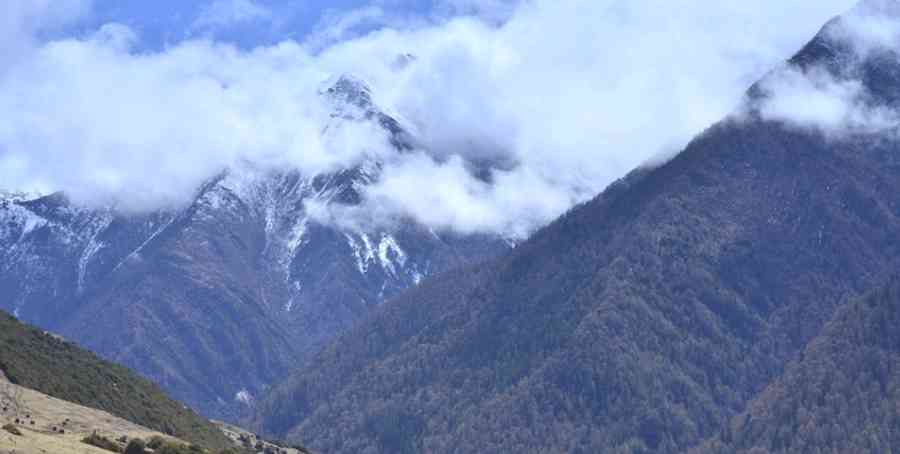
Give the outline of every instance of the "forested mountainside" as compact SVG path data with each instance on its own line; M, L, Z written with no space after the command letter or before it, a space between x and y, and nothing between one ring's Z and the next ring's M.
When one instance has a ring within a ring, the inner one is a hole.
M432 278L376 311L370 319L340 338L265 399L255 423L267 433L305 440L324 452L424 452L447 453L506 452L681 453L718 434L725 423L782 374L848 298L870 290L886 271L896 267L900 245L900 145L895 134L863 131L840 135L764 118L757 110L767 95L756 86L749 94L745 113L723 121L693 140L682 153L658 168L637 171L590 202L576 208L501 258ZM895 107L900 87L900 65L894 49L856 56L830 29L834 22L778 71L818 68L839 80L851 77L871 92L871 106Z
M359 204L362 190L380 177L381 163L373 158L354 167L312 177L293 170L267 171L250 164L226 170L203 186L189 206L146 214L125 213L113 207L91 209L73 204L63 193L39 198L11 195L0 196L0 307L40 327L58 332L109 359L125 364L158 383L171 394L210 415L232 420L266 388L285 377L290 369L388 298L443 269L483 260L509 249L507 241L495 236L438 233L407 219L389 227L360 230L321 222L309 212L308 204L335 207ZM374 122L389 134L396 153L409 153L415 138L374 104L369 87L359 79L341 76L323 94L334 106L331 131L353 122Z
M785 373L749 404L747 411L737 416L723 428L717 439L696 451L706 453L761 453L824 452L844 453L855 452L888 453L900 446L900 334L897 327L900 322L900 279L894 277L889 284L840 309L821 334L813 339L797 359L787 366Z
M136 424L216 450L228 447L232 444L217 427L181 403L170 398L157 386L124 367L102 360L95 355L55 335L23 324L6 313L0 312L0 370L10 382L65 401L104 411Z

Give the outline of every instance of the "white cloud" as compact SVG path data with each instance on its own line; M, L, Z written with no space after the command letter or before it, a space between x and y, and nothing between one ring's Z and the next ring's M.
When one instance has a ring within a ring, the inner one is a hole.
M825 32L839 60L838 68L831 67L829 61L806 68L783 66L769 75L760 85L763 96L757 108L763 119L781 121L803 128L814 128L831 137L842 137L848 134L879 133L896 129L900 123L900 115L891 107L876 99L858 76L863 73L865 65L896 65L898 57L896 50L900 40L900 4L894 0L865 0L840 19L829 24Z
M442 0L438 2L438 11L451 15L475 15L492 22L501 22L506 20L513 15L516 9L520 4L522 0Z
M766 99L759 108L763 119L786 122L801 127L818 129L830 136L842 136L849 133L871 133L895 128L899 125L896 112L886 107L868 102L869 96L861 82L857 80L839 80L820 68L803 71L791 67L779 71L766 80L762 87L766 95Z
M328 136L320 134L330 112L318 96L319 83L324 77L300 46L289 43L244 54L232 47L201 41L186 43L164 53L132 54L122 44L123 28L105 28L89 39L50 42L0 83L0 116L6 119L0 126L0 169L1 181L14 187L42 190L64 189L77 200L105 203L115 200L135 210L186 201L201 183L225 167L245 159L274 167L290 165L314 174L359 160L361 155L380 146L373 124L350 124L332 130Z
M534 228L556 217L588 194L574 195L571 187L556 187L553 182L541 175L532 174L534 169L524 168L513 171L499 171L491 183L472 177L462 159L458 155L440 163L423 154L414 154L387 167L379 183L369 190L367 202L361 206L326 206L314 201L308 204L307 208L314 219L324 223L332 223L351 230L365 230L373 225L390 226L403 219L413 218L435 229L456 231L462 233L499 232L512 237L524 237Z
M4 69L32 50L37 43L36 35L41 32L46 32L76 19L87 11L91 4L90 0L13 0L4 2L3 12L0 16L0 76Z
M202 30L226 27L254 22L271 20L273 16L273 12L268 8L254 0L216 0L203 8L194 23L193 28Z
M321 213L321 217L347 223L384 222L410 216L437 228L524 234L598 192L615 179L658 154L681 148L692 136L732 111L751 82L799 48L829 17L849 7L854 0L705 1L697 0L535 0L519 4L501 24L472 17L448 19L439 23L396 22L373 33L350 39L340 32L321 42L285 43L248 52L208 41L186 42L156 54L128 51L128 33L121 28L105 29L88 38L43 43L0 82L0 181L14 188L64 189L82 201L126 200L135 210L182 202L206 178L241 159L314 173L357 161L374 153L386 160L383 180L369 191L363 208ZM379 101L413 126L429 154L390 155L384 134L369 125L349 125L324 138L320 133L331 118L317 91L327 75L353 71L372 82ZM489 184L473 175L472 168L487 163L499 163ZM417 56L414 64L396 66L397 55L408 52ZM335 30L345 29L339 19L331 22Z
M866 58L874 52L882 51L886 49L896 49L900 42L900 21L896 18L900 17L900 3L895 0L864 0L836 23L832 24L829 30L831 38L850 44L859 58Z
M378 6L368 6L347 12L327 11L316 26L307 39L307 45L314 50L318 50L355 36L350 34L361 27L370 27L384 24L388 19L384 10Z

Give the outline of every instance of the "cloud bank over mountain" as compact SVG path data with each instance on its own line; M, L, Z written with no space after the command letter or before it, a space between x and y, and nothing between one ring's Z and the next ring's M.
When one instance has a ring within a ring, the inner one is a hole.
M735 109L748 85L799 48L827 19L850 8L854 0L744 2L567 0L493 1L480 8L473 2L449 1L441 17L379 17L377 3L361 19L384 24L365 34L346 33L359 10L326 22L308 39L248 50L208 39L179 42L160 51L142 50L138 31L116 23L69 38L45 39L41 31L89 13L87 3L73 0L60 3L13 0L0 60L0 180L5 189L67 192L77 201L92 204L115 203L128 210L148 210L184 203L204 181L227 167L244 162L279 169L294 167L309 173L326 172L375 157L385 163L381 182L370 188L361 207L321 214L323 219L362 224L411 216L434 228L522 236L593 195L637 165L676 153L697 133ZM420 139L422 151L400 155L392 150L386 133L371 124L348 124L324 136L321 131L332 121L331 108L319 93L329 76L353 72L371 83L377 103L397 116ZM265 16L255 3L241 0L209 17L229 19ZM852 97L853 86L828 87L823 105L841 97ZM773 115L792 115L790 103L773 107ZM805 74L784 86L807 90ZM398 56L409 53L416 58L398 65Z
M900 2L893 0L868 0L860 3L852 10L838 20L830 22L820 36L835 53L837 62L809 66L805 65L782 66L767 76L759 86L763 101L758 105L761 118L785 122L799 128L814 128L830 138L841 138L855 134L879 134L897 130L900 125L900 115L895 104L876 101L881 97L869 91L879 84L870 79L866 83L867 74L881 66L885 59L898 59L897 49L900 44Z

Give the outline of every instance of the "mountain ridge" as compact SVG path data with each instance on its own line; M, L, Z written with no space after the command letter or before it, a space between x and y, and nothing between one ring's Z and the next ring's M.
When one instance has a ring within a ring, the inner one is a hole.
M836 137L811 128L742 113L723 120L695 138L684 151L660 167L640 170L543 229L509 253L482 265L432 278L383 307L368 320L335 342L261 402L255 424L267 433L310 440L312 447L331 452L683 452L717 433L718 428L777 377L786 366L823 327L846 298L867 291L896 260L900 225L898 141L890 135L858 134ZM862 80L892 94L900 91L899 65L877 67L864 61L879 77ZM824 59L816 38L787 64ZM892 104L891 96L877 101Z
M295 169L274 169L243 161L207 181L187 206L147 213L124 212L113 207L84 208L60 194L32 199L10 196L0 200L0 307L42 327L60 332L110 359L134 368L162 385L175 396L207 414L232 421L247 408L247 404L327 342L385 300L434 273L461 264L485 259L510 247L500 236L436 232L410 219L362 230L333 224L317 216L312 207L338 208L360 204L366 188L379 180L383 166L382 157L362 151L363 160L327 173L307 175ZM358 123L371 123L384 131L395 153L414 153L415 140L402 124L377 106L369 88L357 79L344 75L322 94L335 106L326 135Z

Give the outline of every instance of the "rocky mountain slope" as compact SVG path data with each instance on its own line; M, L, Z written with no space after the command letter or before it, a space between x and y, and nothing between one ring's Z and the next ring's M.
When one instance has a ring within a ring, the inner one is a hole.
M199 189L194 200L186 207L136 216L112 208L86 208L75 205L61 194L38 198L10 195L0 196L0 307L44 328L57 331L110 359L126 364L162 385L168 392L210 415L232 419L270 384L284 377L291 368L389 297L444 269L485 259L510 248L501 238L476 235L463 236L436 233L409 220L393 226L362 231L319 222L309 208L358 204L364 187L378 179L382 163L374 157L349 168L322 175L305 175L293 170L264 170L249 162L226 170ZM372 122L385 131L397 153L411 153L415 139L398 121L375 106L369 86L347 75L336 79L322 94L334 105L331 129L353 122Z
M894 133L859 131L838 135L765 118L759 110L767 95L758 85L749 94L744 115L722 121L695 139L681 154L658 168L637 171L541 231L501 258L432 278L376 311L371 318L332 344L261 403L257 424L268 433L307 440L314 448L327 452L524 452L630 452L661 453L682 452L719 433L720 427L783 373L849 297L872 289L883 273L896 267L900 242L900 142ZM818 68L838 80L856 79L872 96L865 101L872 107L895 108L900 90L900 59L893 48L860 55L831 31L834 22L779 71Z

